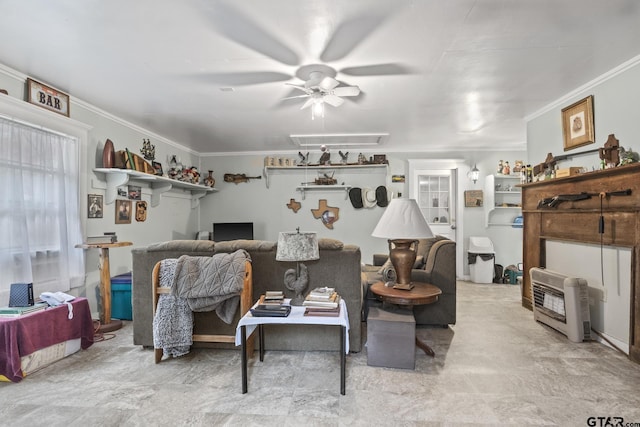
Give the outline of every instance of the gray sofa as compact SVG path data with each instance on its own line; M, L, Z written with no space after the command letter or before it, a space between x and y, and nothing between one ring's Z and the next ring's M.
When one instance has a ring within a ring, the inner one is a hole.
M253 278L253 301L267 290L283 290L288 297L294 296L284 286L284 274L287 269L295 268L295 263L275 261L277 242L254 240L238 240L226 242L216 242L204 240L179 240L153 244L147 247L133 249L132 299L134 338L134 344L153 348L152 322L153 318L152 295L152 270L157 261L168 258L178 258L182 255L199 256L211 256L216 253L229 253L239 249L247 250L252 260ZM308 268L310 282L307 291L315 287L333 286L346 302L350 324L349 337L350 350L358 353L361 349L361 309L362 305L361 268L361 253L359 247L331 239L319 239L320 260L303 262ZM339 333L334 326L298 326L266 325L265 350L339 350ZM239 313L230 326L221 321L214 312L195 313L194 333L234 335ZM235 348L232 344L193 343L197 346Z
M456 322L456 245L454 241L437 236L433 238L420 240L417 251L418 255L417 268L412 269L411 280L416 281L430 283L440 288L442 292L437 302L432 304L413 307L416 324L421 325L436 325L445 327ZM380 305L379 301L369 290L370 285L382 279L382 270L385 263L388 259L388 254L375 254L373 258L373 265L362 266L362 272L363 294L365 299L363 313L364 321L366 318L368 307Z

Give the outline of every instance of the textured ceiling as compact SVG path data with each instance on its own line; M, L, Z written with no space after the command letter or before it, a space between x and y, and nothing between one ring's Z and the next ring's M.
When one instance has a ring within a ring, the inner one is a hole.
M233 152L268 152L299 149L289 134L388 134L377 148L392 151L448 151L525 148L525 117L640 53L640 3L634 0L450 0L313 0L249 0L227 1L187 0L86 1L62 0L0 0L0 63L142 127L202 153ZM303 85L314 64L320 64L343 85L358 85L362 94L347 98L341 107L326 106L324 118L311 119L310 109L300 110L305 99L282 99L303 93L285 83Z

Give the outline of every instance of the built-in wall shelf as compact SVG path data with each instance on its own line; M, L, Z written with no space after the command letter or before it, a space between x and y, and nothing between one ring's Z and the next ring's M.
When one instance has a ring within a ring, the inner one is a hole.
M388 164L343 165L337 164L336 165L324 166L310 166L306 165L292 166L265 166L263 172L265 179L266 187L269 188L270 180L270 175L281 174L304 173L308 173L310 172L314 174L318 171L334 171L347 170L354 171L361 170L373 173L373 172L388 174ZM316 175L312 177L315 179ZM327 187L326 185L322 187Z
M521 215L521 193L520 188L516 186L520 183L520 175L501 175L497 174L486 176L485 181L484 199L485 223L485 227L494 226L513 226L515 217Z
M94 171L104 176L106 184L105 204L113 203L116 199L118 187L132 183L144 183L148 184L151 191L151 207L159 206L162 194L174 188L185 190L191 192L191 209L199 206L200 199L209 193L218 191L217 189L198 184L191 183L175 180L165 177L127 169L109 168L96 168Z
M347 185L304 185L296 187L296 191L300 191L302 200L304 200L306 191L330 191L341 190L345 191L345 199L348 199L349 191L352 187Z

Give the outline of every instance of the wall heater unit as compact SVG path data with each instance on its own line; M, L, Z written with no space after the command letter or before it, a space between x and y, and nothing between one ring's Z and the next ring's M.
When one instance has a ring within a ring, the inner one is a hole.
M591 328L588 289L587 280L580 278L569 277L553 271L535 267L530 269L530 275L534 300L533 311L535 320L545 324L559 331L567 336L571 342L580 342L590 339Z

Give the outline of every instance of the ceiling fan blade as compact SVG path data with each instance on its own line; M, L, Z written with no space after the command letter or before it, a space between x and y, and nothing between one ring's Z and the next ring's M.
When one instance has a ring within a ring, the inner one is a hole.
M327 92L329 92L340 84L336 79L326 76L320 82L318 86L323 90Z
M299 65L299 58L296 53L237 9L221 2L216 2L214 7L209 8L208 12L213 22L213 27L228 38L270 58L287 65Z
M352 76L372 76L395 75L400 75L413 74L414 72L412 69L402 64L390 63L385 64L378 64L365 66L349 67L340 70L341 73Z
M302 110L303 109L310 107L314 102L314 98L309 98L302 106L300 109Z
M343 104L344 100L338 96L329 94L324 96L323 97L323 101L326 103L335 107L337 107Z
M292 99L305 98L311 96L308 94L305 95L291 96L283 98L280 99L282 100L287 100Z
M277 82L285 80L289 80L292 76L278 72L266 72L245 72L223 73L206 73L198 76L198 79L207 82L213 82L225 85L236 86L250 85Z
M339 25L331 37L320 57L323 62L330 62L340 60L346 56L361 42L378 27L379 27L389 14L381 14L376 16L372 15L361 16L343 22Z
M357 96L360 94L360 90L358 86L345 86L341 87L337 87L331 91L330 90L330 94L342 97Z
M310 95L310 93L309 89L308 89L303 86L298 85L290 83L285 83L285 85L287 85L291 86L296 89L298 89L304 92L308 95Z

